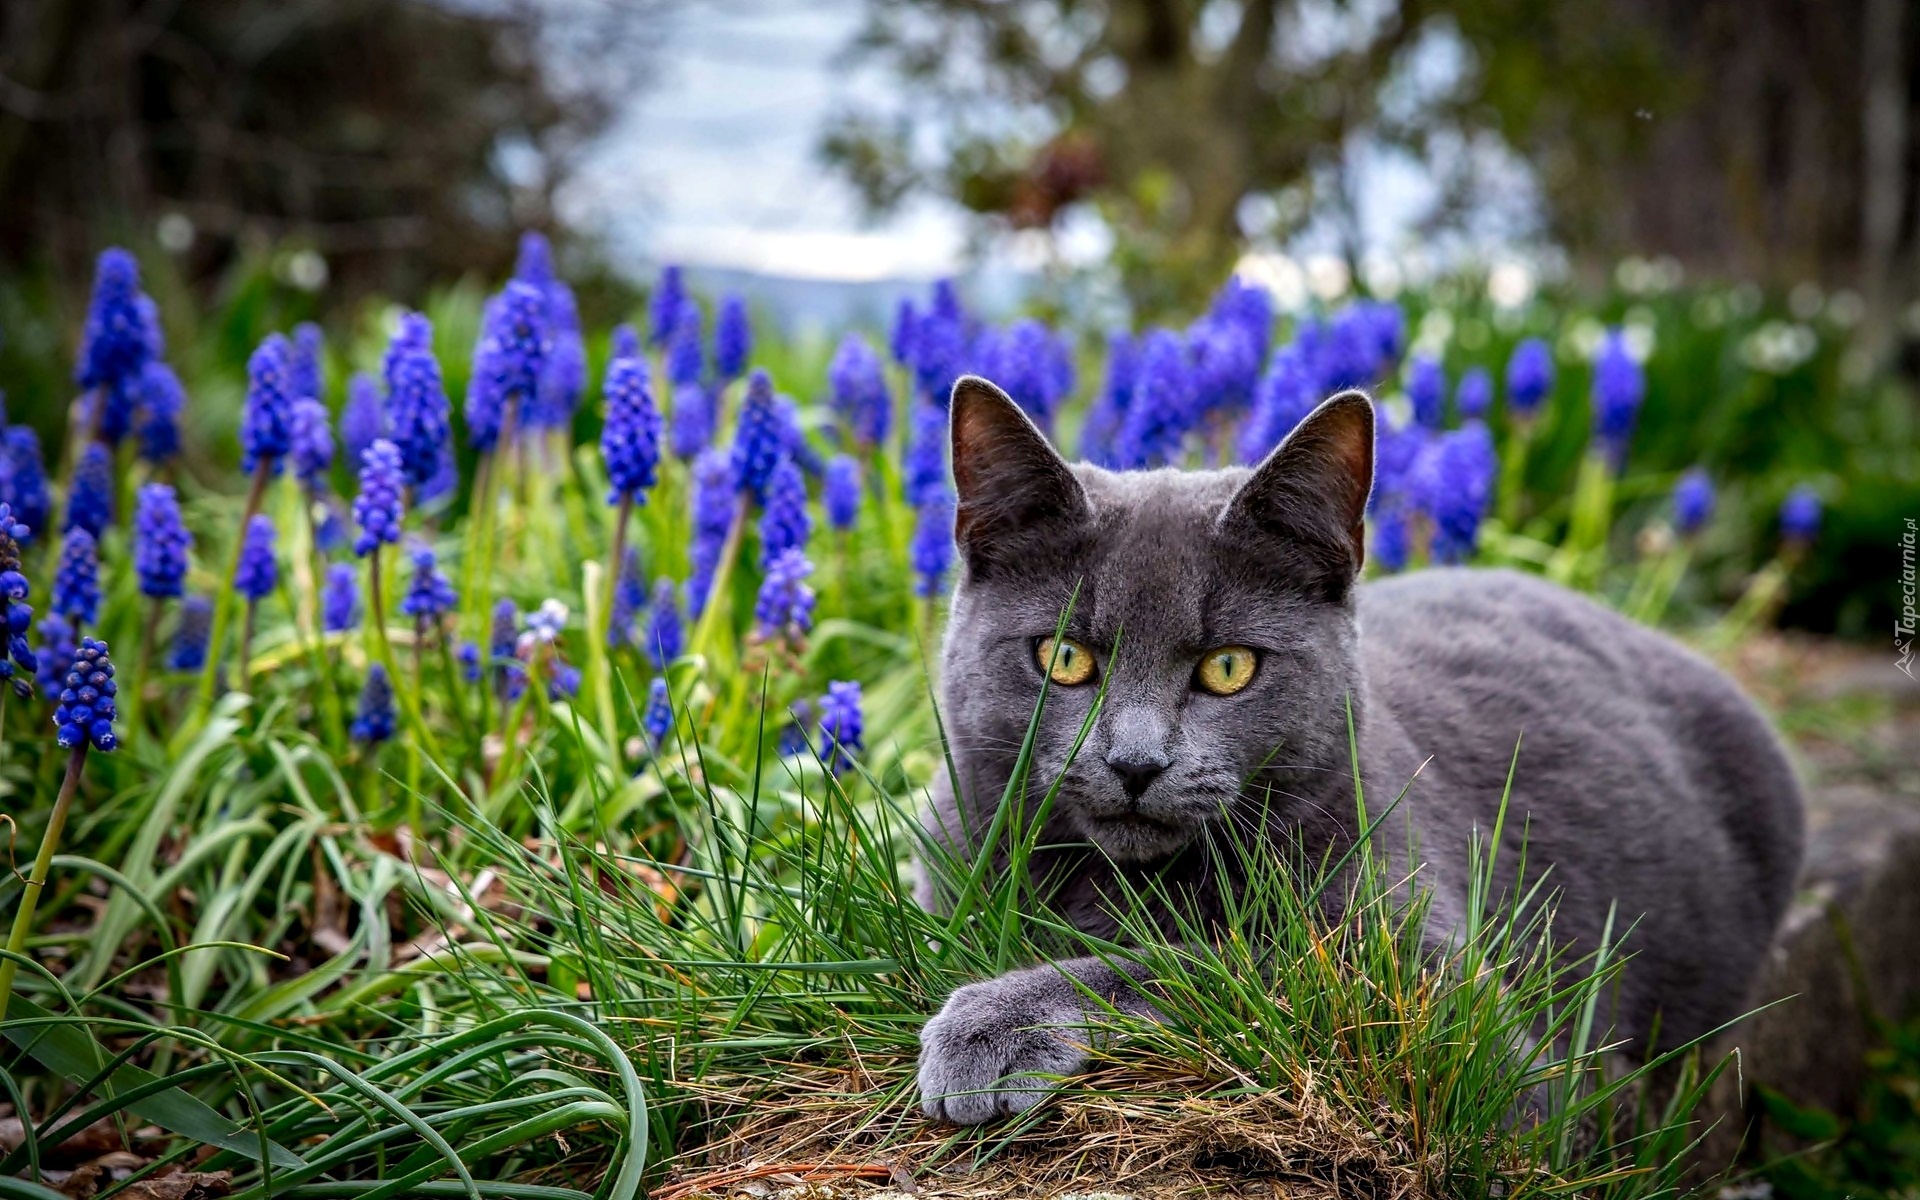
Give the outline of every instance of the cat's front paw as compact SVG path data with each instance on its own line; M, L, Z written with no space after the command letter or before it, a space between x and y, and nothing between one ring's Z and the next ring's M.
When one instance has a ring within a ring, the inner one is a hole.
M976 1124L1022 1112L1038 1103L1061 1077L1081 1072L1089 1058L1087 1021L1072 984L1057 972L1045 968L960 987L922 1030L919 1082L924 1110L932 1117L962 1124Z

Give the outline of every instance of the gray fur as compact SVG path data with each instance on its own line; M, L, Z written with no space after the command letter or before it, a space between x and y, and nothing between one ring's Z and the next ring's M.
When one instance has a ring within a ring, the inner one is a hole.
M954 389L953 434L962 562L943 649L942 700L961 790L936 782L928 829L963 858L979 851L964 832L987 829L1042 685L1033 650L1080 587L1068 628L1112 675L1102 713L1076 759L1067 756L1097 689L1052 687L1035 749L1031 788L1065 778L1056 805L1033 868L1054 883L1049 901L1084 930L1110 936L1115 874L1166 879L1207 918L1219 917L1221 889L1204 842L1223 814L1315 855L1358 837L1345 716L1350 695L1370 808L1416 780L1381 844L1417 847L1420 884L1433 892L1429 939L1442 945L1464 917L1469 834L1491 829L1517 739L1523 738L1502 854L1526 848L1529 873L1559 892L1555 929L1579 954L1592 949L1614 903L1633 952L1613 1017L1617 1035L1638 1041L1658 1025L1661 1046L1687 1041L1735 1017L1793 887L1801 853L1802 805L1792 769L1766 721L1719 670L1671 640L1538 578L1506 571L1428 570L1359 586L1359 523L1371 478L1372 406L1356 392L1323 404L1260 468L1116 473L1063 463L1003 393L969 378ZM1133 1013L1153 1013L1131 980L1093 959L1031 968L959 989L923 1031L920 1085L929 1114L971 1124L1030 1107L1053 1077L1081 1069L1091 1040L1084 988ZM1225 643L1256 647L1261 665L1244 692L1220 698L1190 685L1196 659ZM1145 760L1167 764L1135 802L1114 766ZM943 903L923 882L922 903Z

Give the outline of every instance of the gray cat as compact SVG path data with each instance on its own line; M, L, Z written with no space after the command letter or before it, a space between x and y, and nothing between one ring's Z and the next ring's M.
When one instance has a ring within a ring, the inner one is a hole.
M954 388L950 427L962 566L945 639L941 697L960 787L936 783L929 834L969 860L1001 796L1046 674L1054 676L1034 751L1031 796L1064 779L1032 868L1051 882L1053 907L1095 935L1114 934L1116 879L1160 878L1215 920L1223 891L1206 838L1222 820L1256 824L1273 845L1336 853L1359 837L1346 721L1350 696L1369 806L1418 775L1400 809L1415 838L1375 837L1418 849L1421 886L1432 890L1428 941L1443 945L1465 916L1470 831L1489 831L1521 736L1503 856L1525 847L1531 876L1548 867L1559 896L1555 930L1583 954L1594 947L1613 904L1633 950L1612 1017L1617 1036L1677 1045L1736 1017L1796 880L1804 819L1794 772L1768 724L1723 673L1671 640L1540 579L1508 571L1430 570L1357 586L1374 447L1373 406L1353 391L1323 403L1257 468L1116 473L1063 461L1023 413L992 384L968 376ZM1086 1062L1087 1000L1066 973L1125 1013L1156 1015L1138 981L1094 958L1019 970L958 989L924 1029L918 1083L930 1115L970 1124L1025 1110ZM1069 763L1072 744L1107 672L1107 696L1087 741ZM1065 641L1049 642L1077 585ZM938 908L944 899L923 879L921 901Z

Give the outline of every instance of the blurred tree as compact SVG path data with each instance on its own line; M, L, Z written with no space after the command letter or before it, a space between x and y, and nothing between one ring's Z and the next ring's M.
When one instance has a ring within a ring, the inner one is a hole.
M1533 168L1542 227L1587 263L1606 264L1622 253L1670 253L1703 273L1784 282L1812 279L1863 287L1884 312L1913 295L1920 266L1916 63L1920 63L1920 22L1904 0L1598 0L1577 6L1546 0L869 0L867 23L852 52L908 83L905 96L841 113L822 149L880 210L921 189L944 193L1007 228L1047 228L1075 202L1092 202L1114 227L1130 289L1150 307L1214 279L1241 242L1248 199L1281 239L1318 216L1355 236L1352 160L1357 147L1402 147L1417 154L1443 189L1433 225L1465 221L1511 185L1515 153Z
M336 283L410 290L423 278L507 263L519 228L552 226L554 198L586 145L610 118L612 101L639 85L662 0L610 5L553 4L530 0L13 0L0 7L0 255L17 264L46 253L74 269L107 238L157 238L203 273L257 243L305 247L308 274L323 262Z

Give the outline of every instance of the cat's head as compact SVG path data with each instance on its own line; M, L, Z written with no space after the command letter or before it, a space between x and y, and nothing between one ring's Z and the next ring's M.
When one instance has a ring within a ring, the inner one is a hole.
M1049 832L1090 841L1116 860L1146 863L1176 853L1211 823L1258 806L1283 813L1297 791L1316 790L1307 774L1345 761L1347 696L1357 690L1357 651L1351 592L1363 558L1363 517L1372 477L1373 410L1364 394L1349 391L1320 405L1258 468L1116 472L1065 462L1013 402L989 382L968 376L955 385L951 410L953 466L958 496L955 533L963 562L944 647L943 705L969 815L989 815L1008 779L1044 679L1053 678L1034 749L1030 795L1062 779ZM1073 746L1105 685L1097 716L1076 755ZM1052 637L1070 603L1062 640Z

